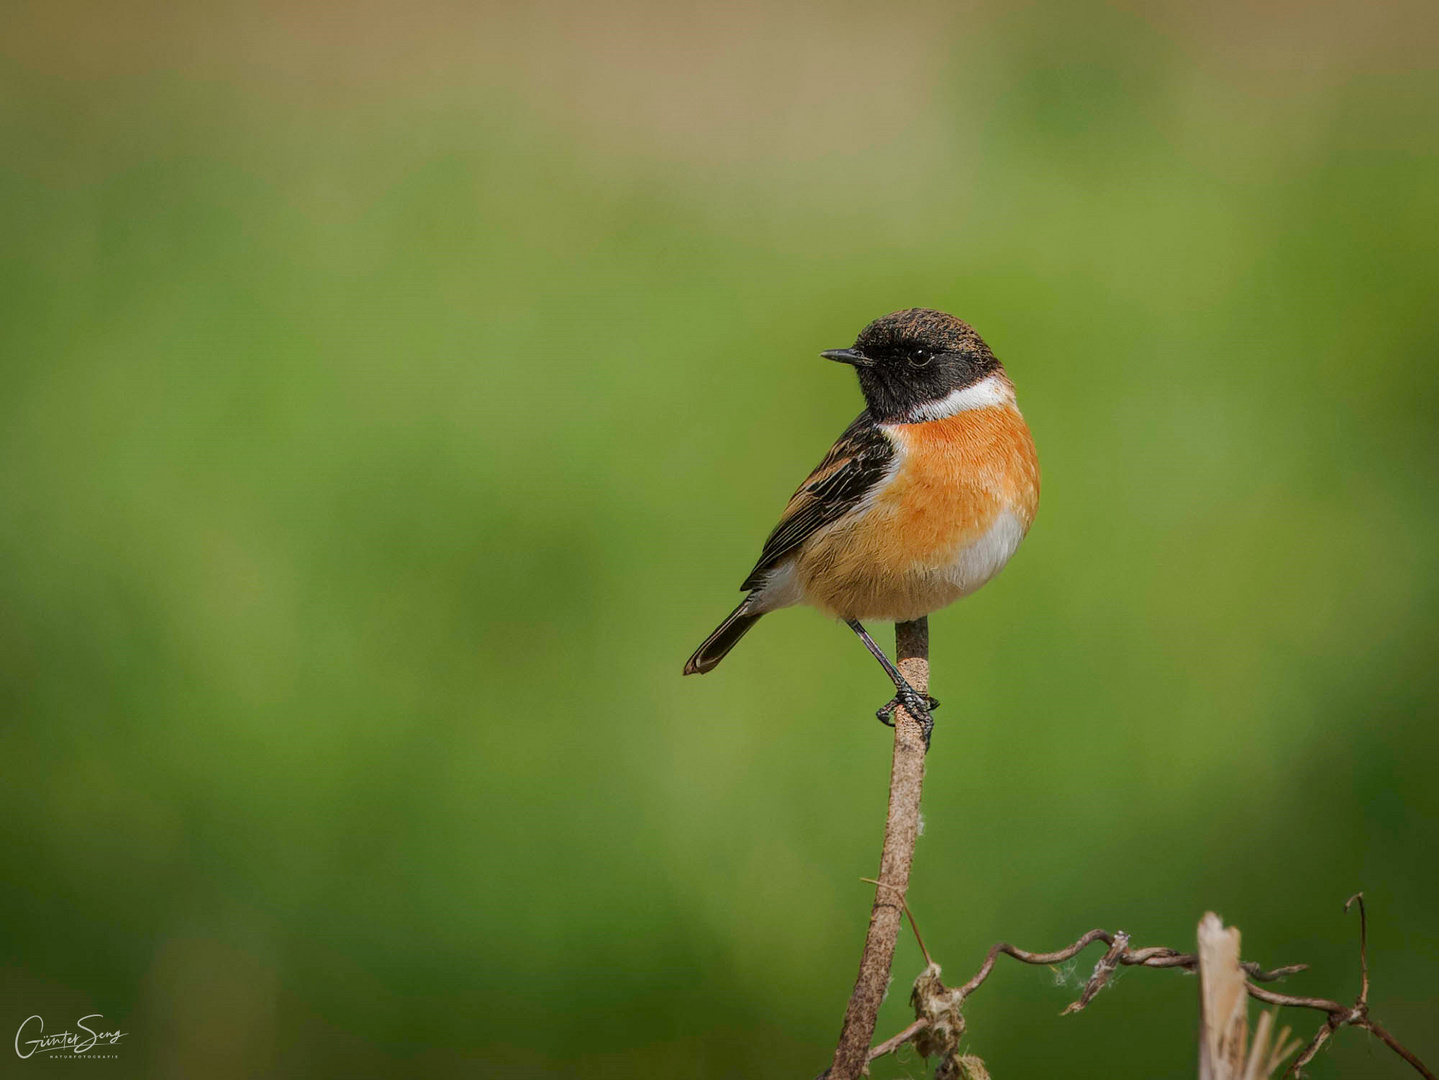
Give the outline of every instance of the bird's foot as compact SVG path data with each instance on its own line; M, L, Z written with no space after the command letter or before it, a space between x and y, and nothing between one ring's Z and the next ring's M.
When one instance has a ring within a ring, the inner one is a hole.
M890 727L894 727L894 713L901 705L920 724L927 748L934 724L931 711L941 706L939 700L930 695L925 695L926 702L922 702L916 692L907 689L899 693L875 713L880 722Z

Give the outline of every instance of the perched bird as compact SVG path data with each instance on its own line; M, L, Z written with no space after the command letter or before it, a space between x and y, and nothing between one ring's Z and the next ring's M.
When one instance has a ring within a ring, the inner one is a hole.
M867 405L793 495L742 587L748 595L695 652L683 668L686 675L713 670L763 614L803 602L844 620L883 666L898 693L878 714L888 724L900 704L920 723L928 742L935 699L923 700L865 630L860 620L910 621L929 614L978 589L1001 570L1026 535L1038 507L1039 471L1033 440L1016 404L1014 387L998 359L970 325L940 311L915 308L889 314L865 326L852 347L822 352L822 357L854 366Z

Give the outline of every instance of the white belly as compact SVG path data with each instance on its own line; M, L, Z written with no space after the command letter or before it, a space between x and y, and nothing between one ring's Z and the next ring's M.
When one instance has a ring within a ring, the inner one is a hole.
M1017 549L1025 534L1024 524L1012 511L1002 511L984 534L959 550L944 573L957 591L957 598L970 594L987 582L1001 570Z

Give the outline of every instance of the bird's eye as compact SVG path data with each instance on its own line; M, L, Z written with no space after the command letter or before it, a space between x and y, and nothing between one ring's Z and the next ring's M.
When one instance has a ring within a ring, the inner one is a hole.
M926 349L917 347L911 351L908 358L911 365L915 367L923 367L930 363L933 358L933 353Z

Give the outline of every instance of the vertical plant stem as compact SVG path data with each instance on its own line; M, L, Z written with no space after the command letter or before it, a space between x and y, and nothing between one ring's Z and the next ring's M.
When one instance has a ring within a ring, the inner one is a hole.
M894 743L888 807L878 881L859 972L845 1015L839 1040L827 1080L855 1080L866 1067L879 1009L887 989L903 910L902 900L908 885L917 834L926 748L919 723L901 707L894 714ZM929 677L927 617L896 625L897 666L921 697L928 692Z

